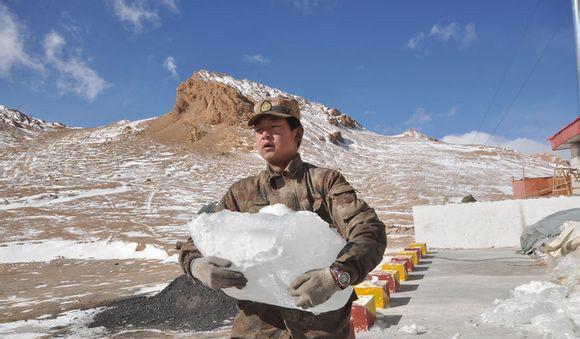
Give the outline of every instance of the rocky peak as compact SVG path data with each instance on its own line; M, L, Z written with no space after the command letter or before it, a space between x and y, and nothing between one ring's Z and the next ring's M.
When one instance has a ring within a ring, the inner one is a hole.
M190 115L187 120L194 120L199 123L215 125L224 123L232 125L244 122L252 111L254 103L236 89L221 82L211 81L210 73L206 71L201 71L196 73L178 86L177 91L176 103L171 114L178 119Z
M20 129L40 131L45 130L51 130L59 128L66 128L66 125L58 122L54 122L50 123L43 120L35 118L29 115L23 113L19 110L2 105L0 105L0 121L7 125L15 127Z
M329 116L327 122L332 125L339 127L342 126L348 128L361 129L364 127L360 123L353 118L346 114L342 113L339 109L335 108L331 108L331 109L324 112Z
M395 135L394 137L410 139L417 139L428 140L437 141L437 139L433 137L430 137L424 134L417 129L415 128L411 128L398 135Z
M215 81L213 77L225 75L216 74L205 71L199 71L183 82L178 85L176 96L176 102L171 112L149 121L142 135L148 136L162 143L189 146L201 151L213 153L221 153L242 147L247 144L247 135L240 132L246 125L247 120L253 109L254 102L234 87L222 82Z
M171 112L150 121L143 135L148 135L159 142L193 146L197 150L222 153L237 149L252 149L253 141L251 134L243 130L248 128L246 123L253 110L254 103L268 97L283 96L296 99L299 103L302 113L303 125L308 127L306 136L315 129L319 129L325 134L336 127L361 130L365 128L353 118L337 109L309 101L301 97L246 79L236 79L229 75L222 73L200 70L179 85L177 89L175 104ZM328 125L319 123L325 121Z

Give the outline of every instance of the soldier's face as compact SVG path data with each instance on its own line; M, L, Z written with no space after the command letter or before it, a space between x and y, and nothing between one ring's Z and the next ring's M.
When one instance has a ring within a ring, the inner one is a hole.
M286 119L266 116L259 119L253 127L255 135L256 146L259 153L268 163L276 165L284 163L291 159L296 155L298 148L297 144L298 136L298 129L292 130Z

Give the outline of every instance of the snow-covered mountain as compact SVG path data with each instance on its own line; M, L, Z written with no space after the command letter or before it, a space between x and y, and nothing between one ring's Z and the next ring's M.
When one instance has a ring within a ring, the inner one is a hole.
M484 146L447 144L413 129L394 136L381 135L368 130L340 110L249 80L239 80L225 74L200 71L179 86L176 105L172 111L159 117L135 122L121 121L105 127L65 130L31 144L23 154L7 154L3 169L6 179L12 176L7 167L27 173L26 180L34 180L34 173L55 177L80 177L74 185L89 186L99 177L99 183L131 183L126 169L137 170L144 176L158 176L180 167L183 171L171 176L172 185L163 184L156 188L156 197L165 192L170 200L172 190L183 190L192 211L208 200L216 200L234 180L261 170L265 166L253 148L253 139L245 122L254 102L263 98L282 95L296 98L300 103L305 134L301 153L305 160L315 164L340 170L370 203L389 226L412 226L411 207L418 204L434 204L459 201L464 196L470 194L481 200L495 200L511 197L511 179L520 175L523 165L528 176L543 176L552 174L553 164L538 157L503 148ZM61 124L50 124L19 112L0 106L4 123L25 130L49 130L65 126ZM19 162L34 156L36 168L19 168ZM58 173L42 167L50 164ZM37 191L50 190L51 185L44 186ZM155 201L165 206L170 201ZM221 164L219 169L212 168L212 164ZM172 200L170 205L181 205ZM140 159L131 165L131 159ZM98 169L101 162L106 168ZM196 193L204 187L203 194ZM184 182L175 181L182 177ZM164 164L157 164L161 158Z
M32 138L40 132L52 131L63 128L67 128L67 126L58 122L47 122L43 120L35 118L16 109L0 105L0 146L7 146L14 145L23 140L28 140Z
M185 226L191 215L207 202L218 200L234 181L256 173L265 168L264 162L253 149L253 136L245 121L255 102L265 97L283 95L296 98L301 105L305 137L300 151L305 161L340 170L387 225L389 233L412 233L412 205L460 202L463 196L471 194L478 200L496 200L510 197L512 176L518 177L525 166L526 176L552 175L553 163L537 157L498 147L446 144L412 129L396 136L385 136L370 131L340 110L248 80L239 80L225 74L200 71L178 86L175 106L169 113L143 121L123 121L97 128L58 128L64 125L46 123L2 106L0 125L21 130L26 135L42 130L42 137L17 138L8 141L13 147L0 147L0 250L13 262L54 258L84 259L75 267L82 271L86 265L86 276L65 270L56 264L44 267L42 276L30 278L32 273L26 269L11 273L10 279L18 279L18 289L29 292L15 300L0 303L6 321L22 319L25 303L37 305L25 316L32 317L52 312L51 306L64 304L73 309L76 304L67 304L69 295L79 294L78 302L127 295L145 288L169 272L178 273L177 265L149 264L144 272L138 262L128 262L123 267L125 273L112 274L109 264L99 259L86 264L88 247L92 258L112 258L125 246L132 254L138 243L139 258L157 259L174 253L174 243L187 237ZM82 290L52 289L51 300L47 302L33 283L40 279L50 286L58 286L60 281L82 286ZM95 241L89 246L78 242Z

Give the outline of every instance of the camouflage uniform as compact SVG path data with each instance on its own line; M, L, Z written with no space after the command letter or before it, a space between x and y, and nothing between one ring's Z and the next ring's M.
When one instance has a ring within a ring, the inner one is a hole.
M374 210L356 195L355 190L338 171L319 167L306 163L297 155L279 175L269 167L258 175L240 180L232 185L217 206L216 212L225 209L233 211L255 213L265 206L281 203L296 211L301 210L313 211L332 226L338 230L347 243L336 259L336 263L351 275L351 285L361 283L369 271L375 268L381 260L386 246L385 226L379 219ZM233 323L231 336L235 338L308 338L314 337L349 338L349 326L351 304L357 298L354 291L348 303L340 309L316 315L297 309L290 309L255 302L239 300L237 305L240 310ZM189 263L192 259L201 255L190 238L182 250L180 258L184 271L190 276Z

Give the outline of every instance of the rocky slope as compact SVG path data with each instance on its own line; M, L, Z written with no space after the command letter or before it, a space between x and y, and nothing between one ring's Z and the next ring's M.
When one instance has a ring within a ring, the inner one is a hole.
M42 132L58 130L59 129L67 128L67 126L61 123L55 122L47 122L23 113L16 109L0 105L0 146L12 146L30 139Z

